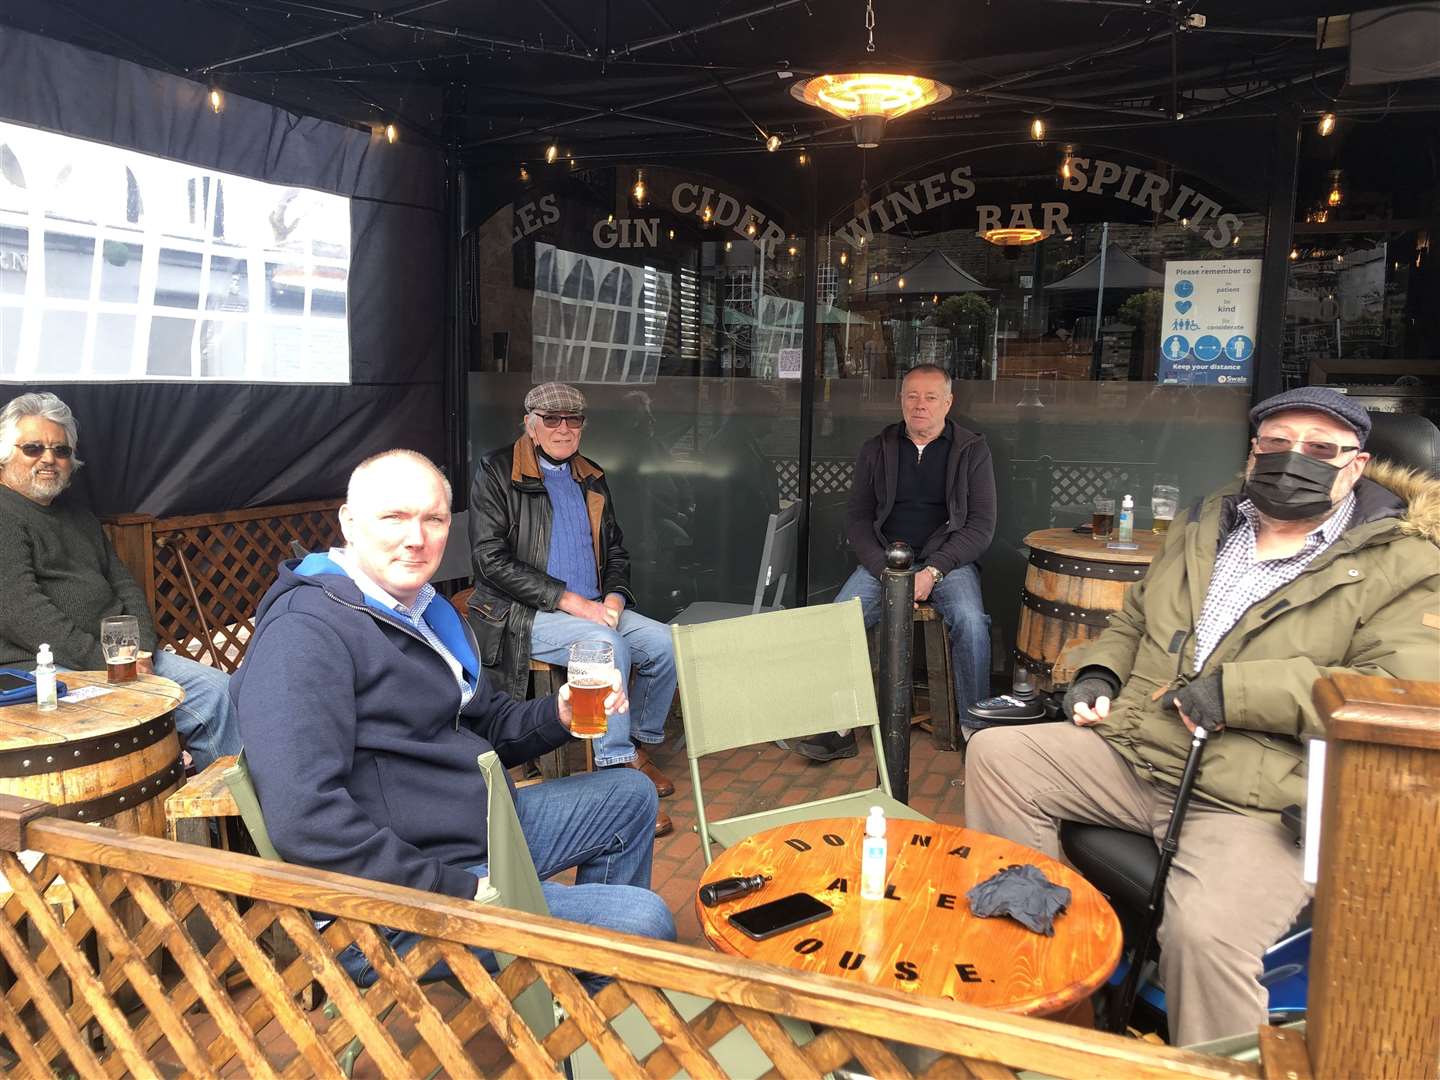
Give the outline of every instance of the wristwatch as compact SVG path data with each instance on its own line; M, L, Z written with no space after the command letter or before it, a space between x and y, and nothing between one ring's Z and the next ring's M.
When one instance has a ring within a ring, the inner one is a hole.
M932 587L939 584L944 578L945 574L933 566L927 566L921 569L927 570L933 577L933 583Z

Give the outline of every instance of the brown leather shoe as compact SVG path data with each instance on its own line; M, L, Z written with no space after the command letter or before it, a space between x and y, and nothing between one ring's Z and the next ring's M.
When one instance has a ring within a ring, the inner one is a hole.
M674 829L673 822L666 812L660 811L657 815L655 830L654 834L656 839L666 836L672 833Z
M673 783L654 763L647 752L642 748L637 747L637 759L632 765L646 775L654 783L659 797L664 798L673 795L675 788Z

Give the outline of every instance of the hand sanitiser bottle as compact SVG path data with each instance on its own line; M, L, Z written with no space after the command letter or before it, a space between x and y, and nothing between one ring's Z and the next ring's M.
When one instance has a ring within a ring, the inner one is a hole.
M56 710L58 706L57 697L56 672L53 655L47 642L42 644L37 655L36 666L34 670L37 708L40 712Z
M1123 498L1118 521L1118 540L1122 543L1133 543L1134 511L1134 502L1131 495L1127 494Z
M886 821L882 807L874 806L870 810L865 827L865 836L863 841L860 891L862 899L873 900L882 899L885 891L887 862Z

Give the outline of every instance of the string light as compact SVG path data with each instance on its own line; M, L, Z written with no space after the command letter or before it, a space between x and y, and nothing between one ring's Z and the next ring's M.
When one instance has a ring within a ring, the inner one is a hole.
M797 253L797 247L793 244L788 247L787 252L790 257L795 257Z
M704 223L708 224L711 222L713 215L713 211L710 205L706 204L702 210L702 219Z
M1318 134L1322 137L1328 137L1335 131L1337 120L1336 115L1332 112L1325 112L1320 117L1317 124L1317 128Z
M905 280L902 276L897 279L897 284L900 289L903 289L905 286Z
M1072 163L1073 153L1073 147L1067 146L1064 148L1062 160L1059 172L1062 179L1068 181L1073 176L1073 167Z
M557 144L553 143L546 147L544 156L547 165L553 165L557 160L559 156L559 148Z
M668 230L668 240L674 241L676 237L676 233L673 228Z
M1330 185L1326 200L1327 206L1333 208L1341 206L1344 200L1343 181L1343 170L1336 169L1329 172Z
M388 143L393 145L398 139L398 129L394 123L387 123L383 129L385 138Z
M732 241L726 239L724 246L725 251L730 252L733 246Z
M1037 116L1032 119L1030 126L1030 135L1033 141L1043 141L1046 131L1046 125L1041 117Z
M757 228L755 223L752 221L746 225L746 234L751 237L755 236L757 232Z
M802 152L798 156L798 164L802 166L807 165L809 161L809 157L806 153Z
M224 109L224 99L221 91L217 88L212 87L209 91L208 96L209 107L213 113L218 114Z
M839 262L842 267L848 264L848 252L842 250L839 257Z
M1288 258L1292 261L1296 261L1299 259L1300 255L1298 248L1292 247Z
M637 206L644 204L647 194L647 188L645 183L643 169L639 169L636 173L636 179L631 191L632 196Z
M777 134L772 133L766 139L764 144L767 151L772 153L778 151L782 143L781 137Z
M522 163L519 172L519 182L528 184L532 180L526 164Z

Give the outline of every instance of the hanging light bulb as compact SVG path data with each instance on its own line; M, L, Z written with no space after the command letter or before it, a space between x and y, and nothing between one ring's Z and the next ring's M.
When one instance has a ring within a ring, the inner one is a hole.
M842 267L848 264L848 252L842 250L839 257L839 262Z
M643 206L647 195L647 188L645 183L643 169L639 169L636 173L636 179L631 191L632 196L637 206Z
M733 242L729 240L725 240L724 249L728 252L732 250Z
M1059 174L1063 180L1067 181L1071 179L1073 175L1073 147L1067 145L1063 151Z
M213 87L209 90L208 97L209 107L213 113L218 114L224 109L224 99L222 93L218 88Z
M1341 206L1344 200L1343 181L1343 171L1339 169L1329 171L1330 186L1326 199L1326 205L1332 208Z
M793 244L788 247L787 252L790 257L795 257L797 253L797 247Z
M1317 124L1317 132L1322 137L1328 137L1335 131L1337 120L1336 115L1332 112L1325 112L1320 117Z
M559 149L558 144L552 143L546 147L544 156L546 163L552 165L557 161L559 154Z
M805 152L801 152L798 156L798 164L802 166L807 165L809 161L809 157Z
M932 305L938 305L939 299L937 294L933 294L931 299Z
M712 208L708 203L703 207L701 216L704 223L709 224L713 217L713 212Z
M767 151L772 153L778 151L782 143L781 137L777 134L772 133L767 136L764 144Z
M897 279L898 288L903 289L905 286L905 280L902 276Z
M1046 131L1046 125L1041 117L1037 116L1032 119L1030 126L1030 135L1033 141L1043 141Z
M519 172L519 182L528 184L530 182L531 178L526 164L522 163Z
M607 216L607 224L614 224L615 216L613 212L610 212Z
M674 241L676 237L676 231L672 228L668 230L668 240Z
M387 142L393 145L398 139L398 129L394 123L387 123L384 128L384 136Z
M1296 261L1299 259L1300 255L1298 248L1292 247L1288 258L1292 261Z
M757 227L753 220L746 225L746 234L751 237L755 236L757 232Z

